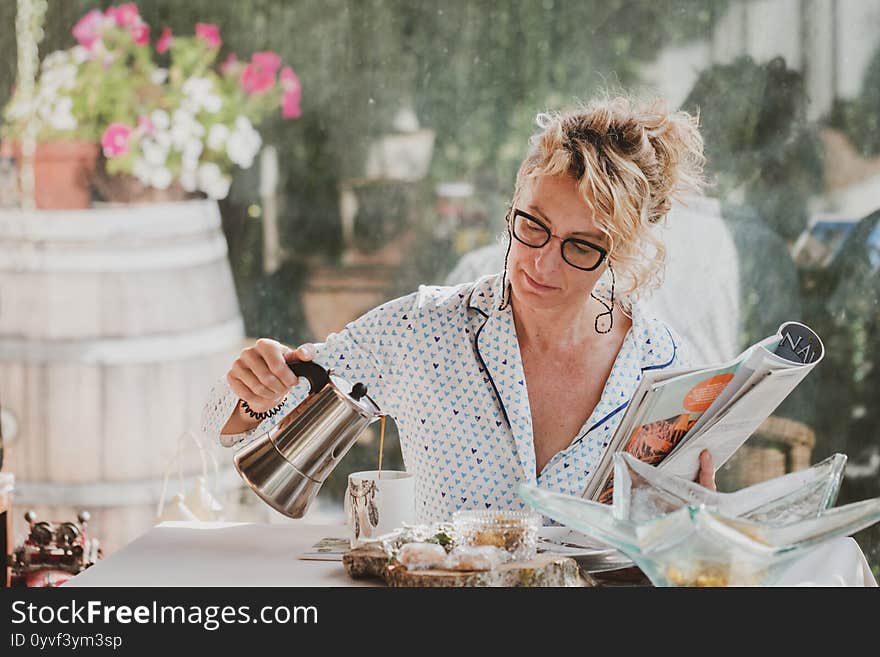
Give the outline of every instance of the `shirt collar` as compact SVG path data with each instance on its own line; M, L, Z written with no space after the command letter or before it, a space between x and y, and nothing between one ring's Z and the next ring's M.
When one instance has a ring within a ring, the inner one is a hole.
M644 339L636 340L638 370L660 369L669 366L677 359L678 341L664 323L646 314L647 307L644 303L635 302L631 310L632 327L631 333L636 336L646 335ZM504 316L512 323L512 315L509 304L505 304L504 309L499 309L504 298L501 287L503 275L493 274L478 279L474 284L468 300L468 307L479 312L487 319ZM603 289L597 293L607 298L607 291Z
M531 415L521 358L510 304L500 308L502 274L497 274L480 278L474 283L467 306L479 314L475 336L475 347L482 364L482 370L497 396L504 418L512 432L520 465L526 481L535 482L535 459ZM662 322L645 316L641 304L635 303L632 310L632 327L626 337L617 356L599 401L580 431L573 439L572 446L596 428L606 428L611 432L619 419L619 412L625 408L638 386L643 371L670 366L675 360L678 347L670 331Z

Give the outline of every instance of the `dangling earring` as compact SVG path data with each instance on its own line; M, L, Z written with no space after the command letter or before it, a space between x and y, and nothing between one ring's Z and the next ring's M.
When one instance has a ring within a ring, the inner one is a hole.
M613 315L615 296L614 298L615 288L615 278L613 270L609 262L608 269L611 274L611 287L610 304L591 291L590 296L598 301L605 307L606 311L598 314L595 319L594 328L597 333L606 334L612 330L613 326ZM599 328L600 318L608 315L608 325L606 329L602 330Z
M510 217L511 208L507 217L508 241L508 245L505 257L502 279L501 292L502 295L501 302L498 308L499 311L504 310L509 303L510 296L508 288L507 279L508 261L513 239L511 232Z

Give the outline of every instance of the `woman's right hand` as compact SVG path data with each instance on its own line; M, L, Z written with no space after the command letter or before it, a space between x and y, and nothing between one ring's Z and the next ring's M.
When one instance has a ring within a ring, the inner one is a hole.
M289 369L288 362L311 361L315 356L315 347L311 344L304 344L295 350L275 340L260 338L254 346L243 349L226 375L226 379L231 389L255 412L261 412L269 410L281 403L288 390L298 384L299 378Z

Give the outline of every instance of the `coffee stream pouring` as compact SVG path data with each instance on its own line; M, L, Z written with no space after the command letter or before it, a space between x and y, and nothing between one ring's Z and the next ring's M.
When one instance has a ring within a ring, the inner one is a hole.
M361 383L351 384L314 362L297 362L288 364L295 375L309 380L310 390L306 398L289 412L271 429L235 454L233 460L236 469L251 489L268 504L281 513L292 518L299 518L304 515L323 483L368 425L382 417L381 411L368 395L366 386Z

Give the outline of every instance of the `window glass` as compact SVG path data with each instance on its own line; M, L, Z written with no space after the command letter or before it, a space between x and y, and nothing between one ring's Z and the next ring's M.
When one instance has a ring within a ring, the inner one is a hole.
M617 90L665 98L671 107L699 114L711 182L705 199L670 215L670 294L693 294L692 267L715 264L699 295L686 302L730 336L689 328L729 358L789 320L800 320L817 330L827 349L826 359L773 414L786 422L761 429L719 473L719 485L727 491L816 462L837 451L850 458L839 503L880 495L880 364L880 222L880 1L714 0L547 0L523 3L323 0L142 0L138 9L151 30L151 49L167 25L174 35L192 35L196 22L219 25L221 60L234 53L246 59L255 51L276 51L302 83L301 117L286 122L277 111L257 127L263 148L249 168L236 167L229 193L218 202L238 309L248 338L270 337L292 345L319 340L376 305L424 285L462 282L502 269L507 240L504 224L516 174L540 110L573 108L578 100ZM347 472L376 467L378 432L354 447L322 489L317 510L338 518ZM75 44L70 28L88 11L110 3L74 0L49 4L40 56ZM12 29L0 38L0 100L5 104L15 83L17 53ZM880 576L880 526L856 535L876 574ZM395 426L389 423L384 466L403 467ZM140 401L154 418L170 412L150 382ZM16 2L0 3L1 24L14 25ZM11 443L6 448L6 468L25 472ZM1 402L12 404L11 379L3 382ZM165 437L163 458L170 457L176 437ZM224 375L219 361L212 376Z

